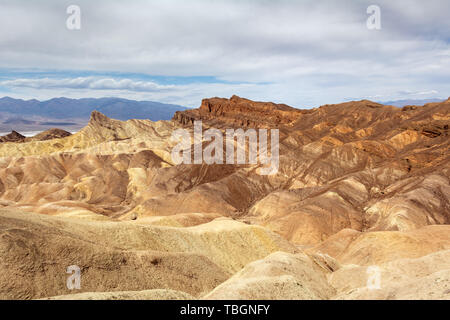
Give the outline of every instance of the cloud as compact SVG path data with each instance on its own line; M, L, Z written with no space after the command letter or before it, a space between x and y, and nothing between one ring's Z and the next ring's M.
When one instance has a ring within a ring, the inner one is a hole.
M399 94L404 95L415 96L426 95L431 95L440 93L436 90L420 91L416 91L407 90L403 91L400 91Z
M367 8L374 1L334 0L273 1L253 0L192 0L188 1L162 0L142 1L100 0L96 1L78 0L82 15L81 31L69 31L66 27L66 8L68 3L64 1L43 1L3 0L0 5L0 29L9 31L0 33L0 69L19 68L25 71L34 69L64 72L83 71L98 73L118 72L175 77L209 76L224 83L218 83L168 87L158 82L119 77L104 77L87 80L63 76L56 80L64 83L58 85L53 78L43 80L13 76L2 81L23 81L2 86L10 87L18 95L42 94L37 88L58 96L66 94L95 95L99 92L135 94L137 98L151 93L153 97L200 102L202 97L217 96L235 90L242 95L288 103L297 106L316 105L341 101L348 97L388 96L392 98L403 98L403 91L426 92L430 88L447 96L450 80L450 21L447 16L450 9L450 2L446 0L430 0L425 3L420 0L377 0L381 10L382 30L371 31L366 28Z
M154 82L142 81L134 81L130 79L121 79L86 77L78 77L76 78L52 79L48 78L34 79L20 79L0 81L0 85L7 87L24 87L36 89L62 88L81 89L106 90L124 90L140 92L141 91L147 92L167 90L173 89L174 85L160 85Z

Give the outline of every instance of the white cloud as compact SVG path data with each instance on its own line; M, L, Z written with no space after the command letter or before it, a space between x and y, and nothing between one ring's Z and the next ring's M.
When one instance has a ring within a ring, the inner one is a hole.
M105 90L114 90L143 91L147 92L169 90L175 87L172 85L160 85L156 83L147 81L135 81L128 79L100 78L92 77L78 77L74 78L54 79L49 78L33 79L20 79L0 81L0 86L11 87L25 87L37 89L62 88L82 89Z
M68 31L65 25L67 1L43 1L3 0L0 5L0 29L9 31L0 33L0 68L37 68L45 70L84 70L102 72L113 71L172 76L212 76L222 80L254 83L250 86L227 84L204 84L171 87L149 82L115 78L91 79L63 79L64 84L52 83L53 79L47 79L46 92L58 96L66 94L94 95L110 91L114 94L133 94L136 98L149 95L163 99L199 104L202 97L225 95L231 91L261 100L276 100L299 106L338 102L348 97L389 96L404 97L398 93L407 89L417 92L434 91L448 95L450 79L450 21L447 16L450 9L450 2L446 0L430 0L425 3L421 0L378 0L382 15L382 30L372 31L366 29L367 8L373 1L342 0L302 1L221 0L215 1L199 0L181 1L169 0L135 1L103 0L92 1L77 0L82 12L82 30ZM12 92L18 94L42 94L36 88L44 89L43 80L9 79L10 81L23 80L22 87ZM31 90L25 91L25 81Z
M436 90L428 90L430 91L426 91L416 92L411 95L427 95L438 94L438 91Z

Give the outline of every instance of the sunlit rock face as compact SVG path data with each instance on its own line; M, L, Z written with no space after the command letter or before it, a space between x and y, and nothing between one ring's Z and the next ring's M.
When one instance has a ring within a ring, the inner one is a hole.
M414 293L406 288L415 288L418 297L448 298L442 283L449 283L447 253L450 248L450 149L450 101L398 108L365 100L305 110L268 102L257 102L234 96L229 99L218 98L204 99L200 108L176 113L171 121L128 120L118 121L94 111L87 126L74 135L55 128L28 139L15 132L0 138L0 251L9 257L0 264L1 274L17 274L25 267L39 274L39 286L0 275L0 297L37 298L69 295L53 269L43 268L42 263L69 247L71 253L59 260L60 268L72 258L85 261L90 277L99 281L103 263L114 264L103 286L86 288L84 298L111 298L114 290L119 297L238 299L277 298L281 299L414 298ZM229 129L279 129L279 168L276 174L265 176L257 170L261 165L175 164L170 154L177 142L171 136L176 129L192 132L194 123L200 119L205 128ZM371 264L379 266L392 284L376 294L364 289L365 269ZM138 281L145 274L137 272L154 261L163 261L158 277ZM397 277L394 265L408 270L402 277ZM133 278L120 276L133 269L140 275ZM42 244L51 242L53 247L44 251ZM422 266L420 272L413 273L415 263ZM193 268L179 273L185 264ZM443 279L434 286L427 282ZM352 283L344 284L354 274Z

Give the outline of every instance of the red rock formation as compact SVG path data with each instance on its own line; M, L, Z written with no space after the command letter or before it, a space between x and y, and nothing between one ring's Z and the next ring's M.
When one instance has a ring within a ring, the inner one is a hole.
M24 141L25 137L19 133L13 130L10 134L0 137L0 142L20 142Z
M288 125L294 122L300 115L310 111L301 110L290 107L284 104L277 104L269 102L256 102L233 95L230 99L219 98L203 99L199 109L176 112L173 119L185 125L191 124L196 120L208 121L211 125L215 124L219 125L225 123L230 126L239 127L277 127L281 125Z
M0 142L13 142L18 143L34 141L42 141L54 139L59 138L63 138L71 135L71 133L61 129L54 128L42 132L32 137L26 137L15 131L13 131L9 134L0 138Z

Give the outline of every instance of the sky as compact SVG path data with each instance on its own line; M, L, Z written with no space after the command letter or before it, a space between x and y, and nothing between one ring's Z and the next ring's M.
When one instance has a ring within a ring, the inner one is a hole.
M450 0L339 0L191 0L187 1L167 0L70 0L0 0L0 96L43 100L62 96L72 98L97 97L117 97L139 100L150 100L198 108L203 98L240 96L255 100L285 103L298 108L308 108L330 103L366 99L377 101L408 99L449 98L450 91ZM69 30L66 22L73 16L66 10L71 4L80 7L80 30ZM380 29L369 29L366 22L373 14L366 11L371 4L380 8Z

